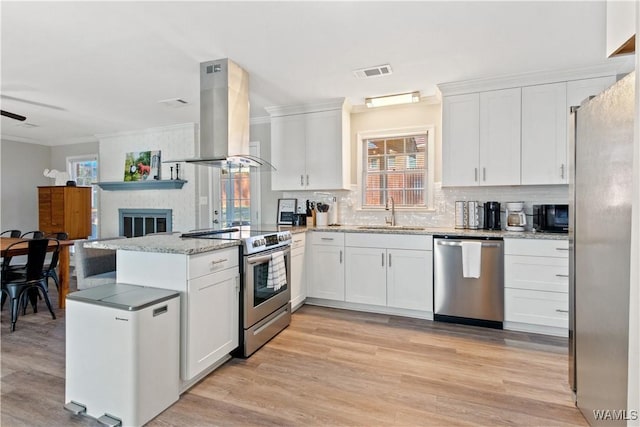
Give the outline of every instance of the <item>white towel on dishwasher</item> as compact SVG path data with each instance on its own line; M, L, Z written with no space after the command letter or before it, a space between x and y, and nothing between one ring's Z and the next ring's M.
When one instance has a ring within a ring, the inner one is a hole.
M267 288L277 291L281 288L287 284L286 273L286 269L284 255L283 251L279 251L273 253L269 262L268 270L267 283Z
M481 273L481 260L482 242L472 241L462 241L462 255L463 273L463 277L468 278L479 278Z

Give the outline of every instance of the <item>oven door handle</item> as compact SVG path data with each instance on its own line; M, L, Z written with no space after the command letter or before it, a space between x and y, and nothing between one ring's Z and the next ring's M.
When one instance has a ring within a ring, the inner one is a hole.
M270 255L251 257L252 258L247 258L247 263L253 265L251 264L255 264L267 262L271 260L271 254L268 254Z

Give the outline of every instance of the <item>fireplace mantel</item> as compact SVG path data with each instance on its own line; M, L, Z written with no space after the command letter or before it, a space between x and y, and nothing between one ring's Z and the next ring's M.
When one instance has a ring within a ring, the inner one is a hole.
M126 181L104 182L99 182L95 184L105 191L119 191L142 190L169 189L180 189L189 181L183 180L149 180L147 181Z

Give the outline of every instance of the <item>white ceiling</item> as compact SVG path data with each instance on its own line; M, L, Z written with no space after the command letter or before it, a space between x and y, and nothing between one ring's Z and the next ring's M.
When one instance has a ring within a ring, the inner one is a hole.
M546 2L307 2L1 2L1 81L2 109L27 116L27 122L38 126L31 128L19 127L17 121L2 117L2 138L51 145L97 141L94 135L199 121L199 62L228 57L250 72L251 117L267 116L264 106L294 104L344 96L357 106L368 96L420 90L423 96L433 95L439 83L542 70L575 68L605 62L605 3L592 1ZM381 78L357 80L352 73L354 69L390 63L394 74ZM180 97L191 104L175 110L158 104L159 100Z

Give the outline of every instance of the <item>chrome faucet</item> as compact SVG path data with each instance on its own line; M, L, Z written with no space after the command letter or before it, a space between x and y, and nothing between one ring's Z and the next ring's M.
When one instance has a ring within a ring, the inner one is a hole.
M385 223L389 225L394 226L396 225L395 212L395 205L393 197L389 197L386 201L385 206L385 210L389 210L389 199L391 202L391 214L390 218L385 216Z

